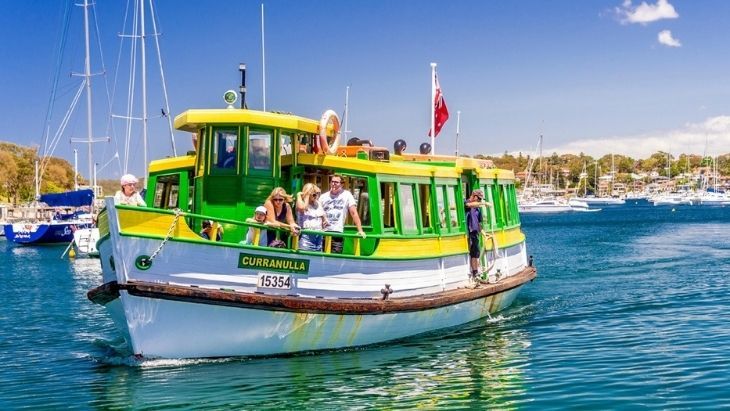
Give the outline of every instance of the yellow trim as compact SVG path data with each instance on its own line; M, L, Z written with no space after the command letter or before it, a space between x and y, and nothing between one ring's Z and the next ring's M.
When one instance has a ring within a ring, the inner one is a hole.
M298 163L301 165L310 165L320 167L338 168L375 174L382 174L406 176L413 176L459 178L458 169L422 164L372 161L331 155L298 154Z
M117 209L119 221L120 231L123 234L141 235L152 236L165 237L175 217L175 215L154 213L146 210L140 207L139 211L126 209ZM187 225L184 218L180 217L177 222L176 226L172 233L173 237L180 238L201 240L201 237L190 229Z
M489 169L478 169L478 175L480 178L497 179L511 180L515 180L515 176L513 171L509 170L500 169L494 168Z
M99 232L99 239L109 234L109 227L108 214L106 208L103 208L99 213L97 217L97 225Z
M397 258L409 257L416 258L463 253L468 252L467 237L464 235L461 236L406 239L401 238L381 239L376 250L371 257L399 257Z
M519 227L518 227L506 230L496 231L495 230L494 234L497 241L497 248L500 249L504 247L507 247L524 242L526 237ZM491 251L492 247L491 241L483 246L487 249ZM490 234L492 232L487 232Z
M187 168L192 169L195 163L196 157L195 155L188 155L186 156L181 156L177 157L160 159L151 161L149 165L149 172L156 172L175 169L180 169Z
M317 121L293 115L241 109L191 109L182 113L175 118L174 125L176 129L191 132L196 132L202 127L206 125L239 124L243 123L247 124L301 131L309 133L319 133L319 121Z

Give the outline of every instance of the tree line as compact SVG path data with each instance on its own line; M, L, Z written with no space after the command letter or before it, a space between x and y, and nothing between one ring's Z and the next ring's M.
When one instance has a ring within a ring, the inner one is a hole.
M7 202L15 204L33 201L35 196L35 162L41 160L36 147L26 147L7 142L0 142L0 202ZM74 190L74 171L72 165L64 159L56 157L49 157L41 180L40 193L54 193ZM118 182L114 180L102 180L98 182L104 188L106 193L111 193L118 189ZM88 180L79 176L79 185L88 185Z
M572 154L554 154L542 158L542 170L539 159L535 159L531 172L533 176L541 176L545 182L551 175L560 179L560 187L570 186L575 187L580 180L580 174L585 170L590 187L595 185L595 175L601 176L609 173L612 169L612 162L616 175L616 182L631 183L633 174L649 174L655 171L659 176L672 177L694 173L701 167L712 167L715 160L717 164L717 170L720 175L726 176L730 175L730 154L721 155L715 158L692 154L681 154L677 157L659 150L646 159L635 159L626 155L614 154L613 159L610 154L597 158L582 153L578 155ZM520 154L515 156L506 152L501 156L488 156L476 155L475 158L488 159L492 161L496 167L513 171L518 173L526 170L531 157Z

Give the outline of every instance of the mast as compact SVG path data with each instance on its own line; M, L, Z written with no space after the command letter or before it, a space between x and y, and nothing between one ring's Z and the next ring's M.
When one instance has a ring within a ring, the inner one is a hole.
M86 92L87 110L87 136L86 140L82 139L71 139L71 142L74 142L87 144L88 166L88 182L93 185L94 176L93 175L93 155L92 144L97 142L106 141L108 139L93 139L92 111L92 98L91 79L92 75L91 70L89 17L88 9L92 6L88 0L84 0L84 3L78 5L84 8L84 24L85 46L85 65L83 74L72 74L84 77L84 87Z
M146 180L148 172L147 166L148 168L148 116L147 109L146 70L146 47L145 24L145 15L144 0L139 0L140 12L140 25L141 29L140 33L141 41L141 53L142 65L141 69L142 77L142 111L143 133L143 144L144 176Z

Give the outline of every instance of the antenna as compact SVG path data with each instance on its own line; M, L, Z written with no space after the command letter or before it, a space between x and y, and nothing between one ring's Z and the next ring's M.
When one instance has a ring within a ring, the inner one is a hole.
M343 129L342 133L343 137L343 141L348 142L348 133L350 133L349 126L349 96L350 86L346 86L346 95L344 111L343 120Z

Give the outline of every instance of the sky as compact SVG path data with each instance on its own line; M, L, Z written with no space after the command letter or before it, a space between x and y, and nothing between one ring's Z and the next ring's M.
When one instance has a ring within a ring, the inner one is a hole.
M655 0L453 1L404 0L340 1L264 1L265 75L265 109L289 112L317 120L327 108L343 114L346 90L349 85L349 136L373 140L376 145L392 148L394 140L403 138L412 152L428 140L432 62L437 63L438 79L451 116L435 141L435 154L455 153L458 112L460 154L535 153L539 136L543 135L543 153L585 153L596 157L614 152L642 159L658 151L714 155L730 152L730 1ZM5 121L0 140L44 148L44 134L58 128L82 79L69 74L84 71L83 10L67 0L4 1L0 22L0 107ZM191 108L224 108L223 93L240 85L239 63L247 63L247 107L262 110L264 101L261 25L261 1L204 0L194 1L156 0L158 39L172 116ZM143 173L143 151L139 121L134 122L127 145L125 120L109 118L127 113L131 41L118 35L132 33L129 1L96 0L93 14L91 72L106 74L92 77L93 136L110 138L110 142L94 144L93 156L102 178L118 177L123 171ZM80 173L87 175L86 146L69 142L71 138L87 138L86 98L83 94L52 154L73 162L73 149L78 148ZM153 38L147 40L148 110L155 117L165 105ZM165 118L151 118L148 159L155 159L173 154ZM189 133L174 132L178 154L192 149ZM52 81L57 70L60 74L51 114ZM132 116L142 116L138 90ZM66 37L63 30L66 9L71 11ZM63 38L67 38L62 61L58 58ZM146 32L153 32L148 14Z

